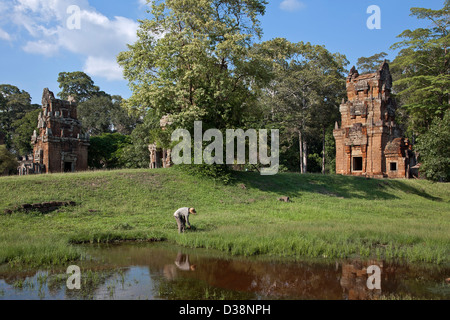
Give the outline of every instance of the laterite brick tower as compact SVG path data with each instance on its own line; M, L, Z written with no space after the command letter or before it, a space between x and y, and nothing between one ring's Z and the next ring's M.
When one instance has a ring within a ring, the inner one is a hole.
M54 94L48 89L44 89L42 101L42 111L39 116L38 123L38 128L39 132L34 132L32 139L32 143L34 147L33 158L33 163L40 168L38 173L55 173L84 171L88 169L88 157L89 135L82 133L82 124L77 118L77 105L73 99L66 101L55 99Z
M410 178L410 167L415 164L408 140L402 137L401 131L395 123L395 114L396 106L395 101L391 98L392 78L386 60L376 73L359 75L358 71L353 66L347 79L347 88L348 102L343 101L340 107L341 119L341 128L337 123L334 132L336 143L336 174L353 175L381 178Z

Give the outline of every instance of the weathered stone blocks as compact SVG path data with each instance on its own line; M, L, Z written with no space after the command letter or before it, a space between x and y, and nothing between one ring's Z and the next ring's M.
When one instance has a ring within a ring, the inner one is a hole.
M343 101L340 107L341 117L341 127L337 123L334 132L336 143L336 173L344 175L355 175L373 177L406 178L410 176L410 166L415 164L409 142L401 135L401 131L395 122L395 101L391 97L392 79L388 65L385 61L376 73L360 75L354 66L347 78L347 90L348 102Z
M77 118L77 105L72 98L67 101L56 99L51 91L44 89L42 101L42 111L39 116L38 123L38 131L40 132L35 131L32 137L34 163L39 165L42 173L55 173L84 171L88 169L88 157L89 135L82 132L82 123Z

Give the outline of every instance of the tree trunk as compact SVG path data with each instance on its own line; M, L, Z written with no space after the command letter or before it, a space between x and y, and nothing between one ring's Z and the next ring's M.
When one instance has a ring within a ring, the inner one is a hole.
M303 173L307 173L308 172L307 167L307 160L308 156L307 149L307 142L305 138L303 141L303 152L302 150L303 156Z
M299 155L300 169L300 173L302 174L304 173L303 158L303 143L302 134L301 130L298 131L299 137Z
M325 133L326 135L325 126L323 129L322 143L323 141L323 150L322 154L323 152L322 159L322 174L325 174Z

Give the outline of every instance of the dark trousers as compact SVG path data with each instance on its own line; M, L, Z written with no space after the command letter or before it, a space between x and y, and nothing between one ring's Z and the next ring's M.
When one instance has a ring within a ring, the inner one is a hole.
M178 227L178 231L179 233L183 233L185 231L186 227L186 222L184 218L182 217L178 218L180 217L175 217L175 218L177 222Z

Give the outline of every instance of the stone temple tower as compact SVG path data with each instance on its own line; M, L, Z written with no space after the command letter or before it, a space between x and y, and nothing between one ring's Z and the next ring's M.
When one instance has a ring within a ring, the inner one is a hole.
M385 60L376 73L360 75L353 66L347 79L347 91L348 101L342 103L340 107L341 119L341 128L337 123L334 132L336 143L336 174L353 175L381 178L409 178L411 166L415 165L409 141L403 137L401 131L395 122L395 115L396 105L394 100L391 96L392 80L388 64Z
M82 124L77 118L77 105L73 99L69 98L69 101L55 99L54 94L48 89L44 89L42 101L42 111L39 116L38 123L38 131L40 132L35 131L32 137L33 151L33 160L35 167L39 168L38 173L57 173L83 171L88 169L88 157L89 135L82 133Z

